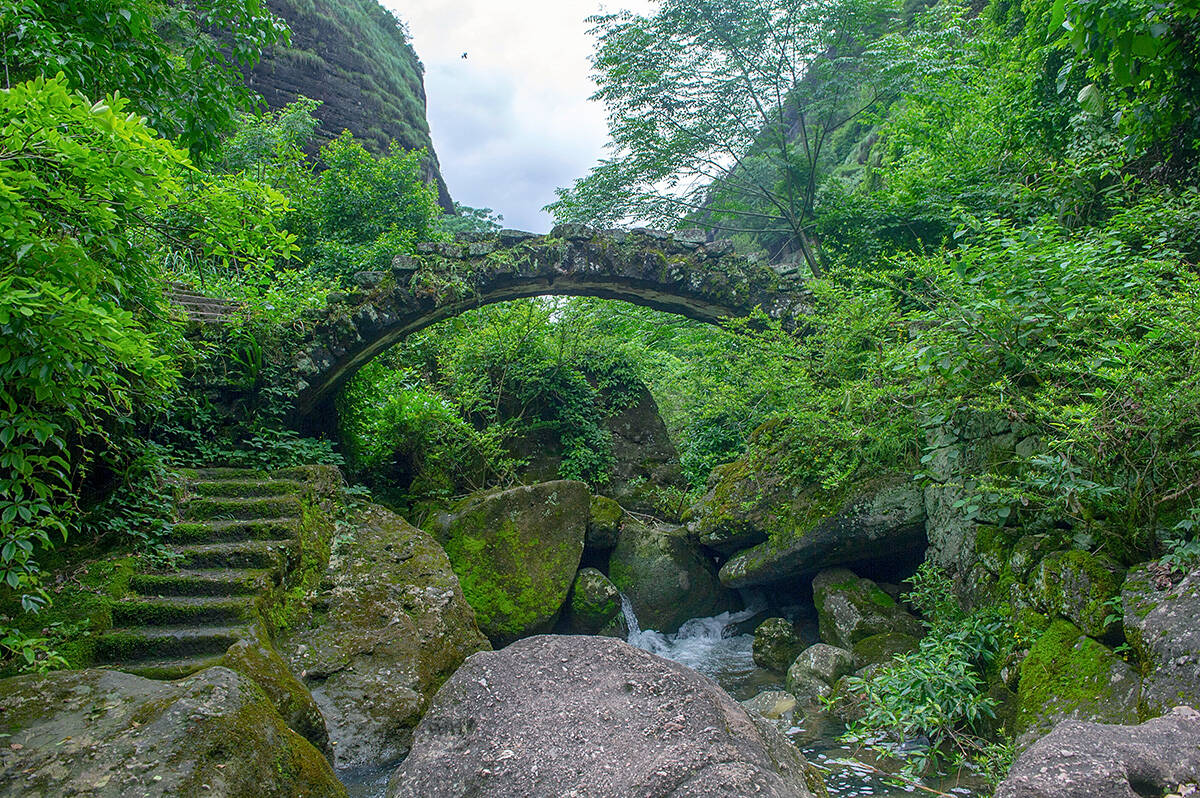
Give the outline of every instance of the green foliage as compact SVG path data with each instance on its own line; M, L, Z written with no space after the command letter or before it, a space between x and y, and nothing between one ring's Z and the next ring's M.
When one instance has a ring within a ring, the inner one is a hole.
M441 216L439 223L439 227L442 232L452 235L460 233L491 233L499 231L502 227L503 216L494 212L489 208L474 208L455 202L455 214Z
M237 108L251 106L255 97L246 86L240 69L254 65L264 48L287 39L287 28L271 14L262 0L183 0L177 3L148 0L5 0L0 5L0 33L2 37L6 88L35 77L51 78L62 72L69 87L94 99L119 92L164 136L177 139L197 157L215 145L218 134L231 129ZM222 30L220 40L211 34Z

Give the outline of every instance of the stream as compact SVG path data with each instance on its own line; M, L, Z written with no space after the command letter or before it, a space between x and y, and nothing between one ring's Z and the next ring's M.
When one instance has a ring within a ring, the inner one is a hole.
M783 675L756 666L752 656L753 635L745 632L764 608L751 598L748 609L687 621L673 634L641 629L631 605L623 596L622 610L630 630L627 642L644 650L687 666L711 678L738 701L748 700L763 690L783 689ZM976 798L989 793L978 790L979 781L966 772L950 777L927 778L921 783L926 789L914 785L896 786L875 771L871 754L838 741L845 727L827 715L797 719L796 725L785 724L780 727L809 760L825 772L825 783L831 798L839 798L949 795ZM383 798L389 776L398 763L341 770L338 774L347 788L350 798ZM806 642L816 642L815 622L801 625Z

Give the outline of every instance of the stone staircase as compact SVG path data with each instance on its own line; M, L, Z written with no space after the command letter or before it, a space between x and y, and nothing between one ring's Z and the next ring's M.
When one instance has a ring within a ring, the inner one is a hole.
M299 560L303 506L300 497L304 483L290 479L276 479L262 472L244 469L212 468L188 472L187 492L180 506L180 521L174 525L167 543L176 567L136 573L130 581L131 595L114 606L111 629L99 637L96 652L98 663L152 678L178 678L218 662L231 644L254 635L265 599L277 588L283 585Z
M243 308L242 303L224 298L207 296L182 283L172 282L167 284L166 296L172 303L181 307L187 315L189 320L203 324L214 324L228 321Z

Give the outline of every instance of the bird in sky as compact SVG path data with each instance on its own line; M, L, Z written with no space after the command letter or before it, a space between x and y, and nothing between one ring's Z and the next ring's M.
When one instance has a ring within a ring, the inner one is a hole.
M463 59L467 59L468 57L468 53L466 52L464 52L461 57Z

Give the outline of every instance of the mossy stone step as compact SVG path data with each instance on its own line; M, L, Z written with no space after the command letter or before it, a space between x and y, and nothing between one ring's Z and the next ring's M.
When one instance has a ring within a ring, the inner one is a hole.
M240 639L252 636L249 626L241 625L199 627L187 625L172 627L159 626L116 628L100 636L97 642L97 659L102 664L129 664L144 660L195 656L200 655L222 655L228 647Z
M296 538L299 534L300 523L299 519L255 519L251 520L215 520L200 522L178 522L166 536L167 541L178 543L193 543L250 540L279 540Z
M217 569L221 568L287 570L295 563L299 552L299 543L295 540L278 540L274 541L244 541L208 544L186 545L173 545L166 548L180 556L179 567L189 569Z
M206 497L241 498L280 496L298 493L304 487L300 482L293 480L258 480L230 479L213 481L198 481L190 484L189 489L196 494Z
M112 612L113 624L121 626L164 626L186 624L222 624L244 620L253 610L253 600L245 597L239 598L203 596L127 599L113 606Z
M268 570L228 568L224 569L196 569L167 573L136 574L131 578L130 587L134 592L147 596L227 596L254 595L264 591L274 585Z
M245 468L219 467L205 467L207 468L185 469L180 472L191 481L248 480L270 480L268 473L260 470Z
M169 657L153 659L145 659L126 664L110 664L109 667L146 678L160 680L173 680L183 678L205 668L221 664L225 651L217 653L208 653L179 657Z
M187 521L201 521L225 519L236 519L240 520L301 518L303 508L300 500L293 496L274 496L253 498L198 498L187 502L182 509L182 518Z

